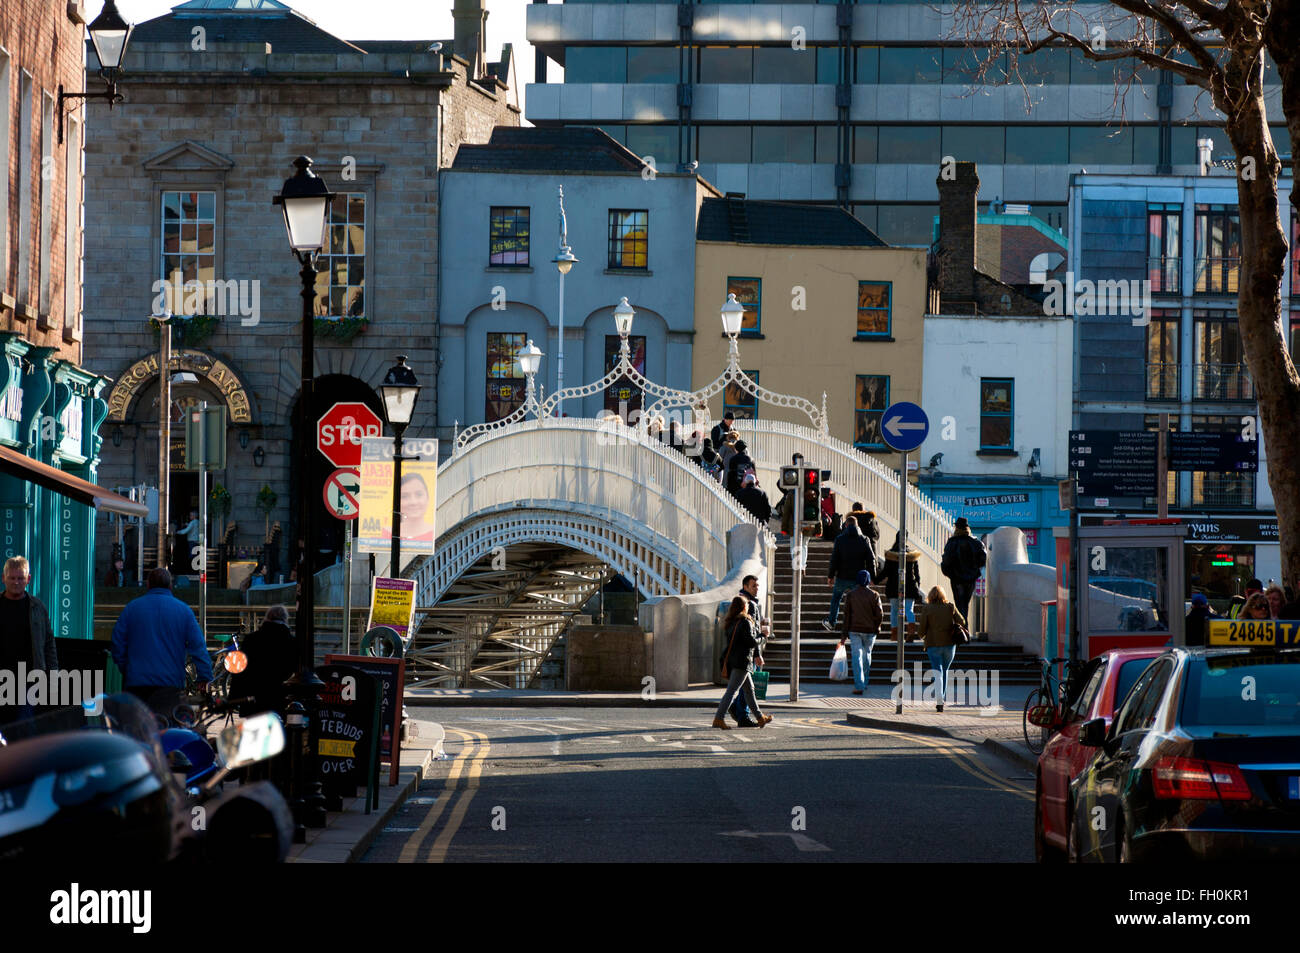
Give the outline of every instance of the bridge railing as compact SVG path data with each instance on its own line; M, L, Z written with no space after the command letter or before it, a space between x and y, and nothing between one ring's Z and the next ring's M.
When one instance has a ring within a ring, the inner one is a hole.
M498 511L504 506L549 508L564 501L609 512L615 528L621 524L629 536L639 536L638 527L651 527L656 535L676 543L676 553L664 554L684 565L694 563L703 568L703 577L695 581L702 588L711 587L728 572L727 533L739 523L758 524L739 503L689 457L613 420L566 418L522 421L479 435L439 467L437 519L440 539L450 537L454 528L480 514ZM431 601L434 580L443 560L439 554L418 574L417 592ZM770 538L766 526L759 529Z
M845 442L819 433L808 427L782 421L762 420L737 420L735 424L758 468L760 480L771 497L778 484L780 466L789 465L793 454L802 454L808 464L831 470L831 486L839 496L862 502L865 508L875 511L880 523L898 531L898 473ZM937 567L944 547L954 528L951 516L926 494L908 485L908 539ZM894 539L882 533L882 543L887 547Z

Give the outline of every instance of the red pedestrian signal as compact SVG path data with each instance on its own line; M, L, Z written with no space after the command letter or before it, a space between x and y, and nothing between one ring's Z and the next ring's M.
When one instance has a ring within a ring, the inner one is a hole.
M800 484L802 488L802 504L800 510L800 532L812 536L821 536L821 470L812 468L802 468Z

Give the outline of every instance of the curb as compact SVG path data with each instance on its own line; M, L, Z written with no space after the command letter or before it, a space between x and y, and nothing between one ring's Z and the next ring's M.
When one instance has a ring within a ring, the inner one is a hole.
M855 711L846 712L848 723L863 727L870 727L936 737L943 737L977 743L997 755L1007 759L1032 772L1037 769L1037 760L1031 753L1017 745L998 738L986 737L976 740L962 733L959 727L950 728L942 726L917 723L904 723Z
M287 863L353 863L358 862L401 806L417 789L429 771L435 755L434 748L407 748L405 753L413 763L403 764L399 770L399 782L396 788L380 788L380 807L368 816L364 814L365 795L345 801L343 812L336 817L334 824L322 830L295 855L291 853ZM357 837L347 829L364 825ZM441 739L437 743L441 749Z
M1008 743L1000 739L988 737L982 741L982 745L997 754L1014 762L1032 772L1037 770L1037 760L1032 754L1013 743Z

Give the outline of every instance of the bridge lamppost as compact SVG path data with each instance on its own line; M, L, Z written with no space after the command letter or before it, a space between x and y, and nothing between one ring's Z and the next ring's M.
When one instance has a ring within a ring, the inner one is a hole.
M527 408L536 402L535 391L535 376L540 368L541 359L545 353L536 347L532 339L528 339L526 345L519 353L519 361L521 369L526 377L526 394L524 407Z
M397 355L397 362L387 373L380 387L386 416L394 435L393 521L392 530L390 575L400 576L400 532L402 512L401 497L402 462L407 458L403 456L403 435L412 418L415 405L421 388L413 372L406 364L406 356Z
M720 314L724 330L730 341L730 355L738 359L738 336L742 327L744 315L744 306L737 301L735 293L729 293L727 300L720 309Z
M553 261L559 273L558 345L557 356L557 394L564 390L564 356L565 276L578 261L567 242L567 222L563 201L564 197L563 186L558 186L560 242L559 249ZM563 416L561 407L557 404L557 416Z

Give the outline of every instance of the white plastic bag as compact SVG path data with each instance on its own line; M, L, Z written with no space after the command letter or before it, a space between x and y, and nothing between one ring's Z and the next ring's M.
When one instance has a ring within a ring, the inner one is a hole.
M850 678L847 654L844 646L842 644L837 646L830 668L829 677L832 681L845 681Z

